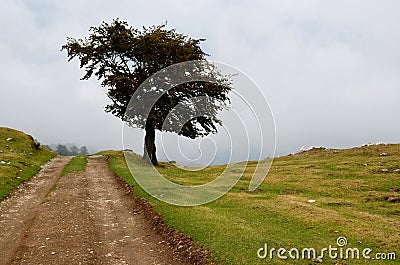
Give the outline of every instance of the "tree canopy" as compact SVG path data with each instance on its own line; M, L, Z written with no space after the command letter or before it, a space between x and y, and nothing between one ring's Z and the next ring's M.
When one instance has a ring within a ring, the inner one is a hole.
M160 91L144 90L140 103L132 107L137 110L149 104L146 100L154 93L162 92L161 96L150 107L148 115L140 115L134 111L127 111L130 100L140 86L154 74L167 67L175 64L190 61L206 61L207 54L201 49L200 44L205 39L194 39L183 34L177 33L175 29L168 30L164 24L158 26L144 27L138 30L132 27L126 22L115 19L111 24L104 22L99 26L90 28L88 37L81 39L67 38L67 42L61 49L67 51L69 61L75 58L79 59L81 68L86 71L81 80L87 80L94 76L100 81L102 86L107 89L107 95L112 102L105 107L105 111L110 113L133 125L146 131L144 150L144 157L157 166L155 139L155 130L166 131L173 131L174 126L166 127L162 125L166 122L172 124L185 114L177 112L173 115L167 115L179 104L190 105L190 98L201 97L206 97L209 111L207 116L194 117L183 124L177 134L192 138L217 132L216 124L222 124L217 117L218 112L224 108L230 103L228 94L231 89L230 77L221 74L216 68L209 67L195 68L197 72L212 75L215 82L197 81L180 84L168 91Z

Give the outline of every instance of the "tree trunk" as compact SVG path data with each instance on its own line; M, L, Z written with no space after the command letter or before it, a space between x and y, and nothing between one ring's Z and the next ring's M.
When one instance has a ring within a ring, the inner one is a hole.
M154 166L158 166L158 163L156 155L155 136L155 128L152 122L148 120L146 123L145 132L144 148L143 159L148 162L154 165Z

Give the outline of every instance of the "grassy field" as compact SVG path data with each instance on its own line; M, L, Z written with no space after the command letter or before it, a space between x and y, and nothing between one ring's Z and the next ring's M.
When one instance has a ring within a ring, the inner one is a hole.
M135 182L128 170L121 152L112 151L102 152L110 157L109 165L124 181L131 185L136 195L147 199L163 217L167 224L183 232L191 237L200 245L211 250L210 260L222 264L314 264L309 260L293 260L289 257L286 261L278 259L276 250L272 258L258 259L257 250L267 244L269 248L299 249L300 253L305 248L315 248L318 253L325 247L337 247L336 241L338 237L345 236L349 244L342 248L359 248L361 259L331 259L326 251L322 264L400 264L400 145L378 145L342 150L329 150L317 149L290 156L276 158L268 176L260 187L254 192L248 192L248 185L255 167L255 162L250 162L243 177L231 191L220 199L202 206L192 207L179 207L166 204L148 196ZM161 174L177 183L192 185L206 182L215 178L225 167L221 166L210 167L201 172L187 172L169 165L158 168ZM397 260L393 261L372 260L378 252L390 253L395 251ZM370 260L362 259L362 251L366 248L371 248ZM138 156L138 167L142 165ZM312 203L307 201L316 200Z
M61 176L63 176L71 172L76 171L85 171L87 163L87 156L85 156L79 155L81 156L76 156L72 158L70 162L66 165L61 173Z
M1 200L23 181L25 181L34 175L40 170L40 166L48 161L56 155L56 154L38 145L33 139L33 138L19 131L7 128L0 128L0 200Z

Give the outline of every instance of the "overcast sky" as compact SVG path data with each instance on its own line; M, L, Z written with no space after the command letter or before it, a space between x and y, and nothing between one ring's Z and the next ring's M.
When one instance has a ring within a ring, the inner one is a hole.
M102 1L0 0L0 125L21 130L32 135L44 144L55 143L72 143L89 146L91 151L122 148L122 125L119 119L102 111L109 100L97 81L80 81L83 71L79 69L77 60L68 64L65 53L59 50L68 37L85 37L90 26L99 26L103 20L109 22L118 17L135 27L158 24L168 21L168 28L173 28L194 38L206 38L203 48L210 55L210 59L233 66L249 76L260 88L269 102L275 119L277 156L294 152L304 145L339 148L357 146L370 142L400 143L400 48L400 2L395 0L373 1L311 1L160 1ZM138 141L134 150L143 150Z

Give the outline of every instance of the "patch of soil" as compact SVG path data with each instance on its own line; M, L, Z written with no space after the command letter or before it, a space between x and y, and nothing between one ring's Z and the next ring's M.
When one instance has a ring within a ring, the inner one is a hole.
M400 196L392 195L388 196L387 197L386 195L385 200L391 203L400 203Z
M296 194L303 193L303 191L301 190L293 190L285 189L281 191L282 196L283 195Z

